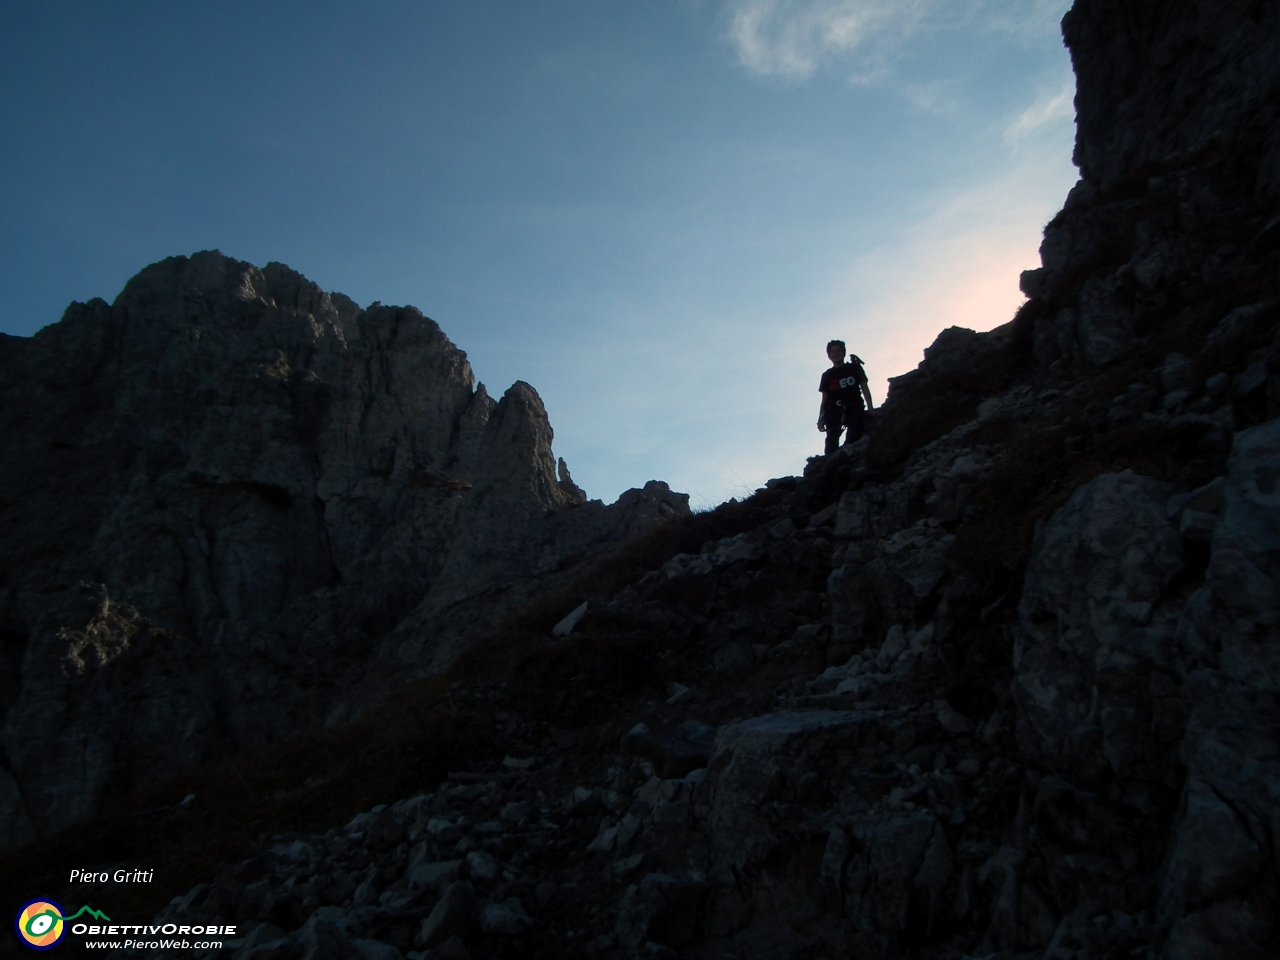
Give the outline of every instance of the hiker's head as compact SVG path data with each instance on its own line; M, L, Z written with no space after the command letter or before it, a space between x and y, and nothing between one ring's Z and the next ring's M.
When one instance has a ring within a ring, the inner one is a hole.
M846 346L844 342L839 340L833 340L828 343L826 348L827 354L832 363L837 365L843 362L846 354Z

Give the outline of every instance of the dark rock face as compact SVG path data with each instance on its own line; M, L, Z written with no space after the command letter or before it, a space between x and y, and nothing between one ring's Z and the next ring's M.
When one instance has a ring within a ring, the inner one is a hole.
M1222 3L1196 2L1160 3L1150 0L1120 3L1080 0L1063 19L1063 34L1071 51L1078 84L1076 102L1078 135L1074 159L1085 181L1106 192L1125 180L1148 176L1151 169L1183 162L1213 144L1227 149L1255 168L1257 188L1275 191L1280 185L1280 144L1276 126L1280 113L1275 94L1280 84L1279 12L1271 4L1232 0Z
M436 669L452 657L478 617L466 604L488 591L551 569L598 544L687 511L685 499L654 482L611 508L586 499L571 481L557 482L550 425L536 391L518 382L497 403L476 385L464 354L417 310L374 305L366 311L275 263L261 270L213 252L156 263L133 279L114 303L72 304L63 320L27 340L6 337L0 345L0 630L5 644L0 691L6 766L0 787L0 843L7 848L88 816L104 793L118 792L224 751L261 743L343 712L384 692L389 677Z
M1160 681L1174 673L1172 642L1180 609L1161 603L1163 592L1184 565L1181 537L1166 517L1166 503L1172 491L1165 484L1127 472L1102 476L1077 490L1070 502L1055 514L1041 536L1023 587L1018 643L1014 655L1023 752L1049 769L1085 782L1098 782L1106 769L1176 788L1178 729L1175 725L1173 742L1154 743L1147 708L1162 694ZM1142 664L1142 677L1133 677L1135 665Z
M1082 176L1059 215L1046 227L1040 269L1023 273L1023 290L1036 301L1033 348L1039 365L1068 382L1109 365L1187 302L1214 290L1234 291L1237 307L1259 271L1258 255L1276 243L1266 213L1280 194L1280 106L1280 15L1270 3L1172 4L1078 2L1062 21L1078 79L1076 161Z

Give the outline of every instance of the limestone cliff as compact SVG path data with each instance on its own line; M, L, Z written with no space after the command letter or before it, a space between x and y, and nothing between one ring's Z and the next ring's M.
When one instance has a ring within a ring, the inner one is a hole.
M0 779L0 846L8 847L89 816L101 799L224 751L262 743L378 698L390 679L439 668L483 618L465 604L485 595L488 610L502 607L501 591L650 522L687 511L686 499L655 483L608 508L557 482L550 423L535 389L518 382L496 403L475 381L465 355L418 310L374 305L364 310L276 263L261 269L210 251L153 265L131 280L114 303L72 304L61 321L28 338L0 340L0 708L6 764Z
M1206 309L1216 294L1234 306L1247 306L1249 289L1261 291L1259 257L1277 242L1277 227L1267 215L1280 191L1280 105L1280 40L1274 6L1254 3L1078 3L1062 21L1077 75L1077 137L1075 157L1082 176L1059 215L1046 227L1040 269L1023 273L1022 289L1034 300L1028 313L1037 364L1046 374L1070 383L1118 359L1139 339L1163 328L1194 303Z

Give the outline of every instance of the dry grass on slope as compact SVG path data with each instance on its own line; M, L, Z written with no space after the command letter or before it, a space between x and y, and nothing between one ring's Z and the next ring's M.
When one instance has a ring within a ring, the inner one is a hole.
M309 731L272 745L227 756L115 800L93 819L0 857L0 892L16 904L38 893L54 896L66 890L70 868L136 867L156 870L154 883L109 888L110 906L127 919L151 916L174 896L215 877L219 867L259 854L281 831L322 832L379 803L390 802L434 786L452 770L466 769L499 754L502 745L489 717L458 709L448 694L455 685L508 676L514 671L538 675L543 685L583 674L605 683L642 678L620 648L568 643L549 654L549 628L584 599L604 599L680 552L697 552L703 543L753 528L764 520L772 492L659 526L583 564L578 573L507 618L493 633L471 646L446 674L413 683L345 727Z

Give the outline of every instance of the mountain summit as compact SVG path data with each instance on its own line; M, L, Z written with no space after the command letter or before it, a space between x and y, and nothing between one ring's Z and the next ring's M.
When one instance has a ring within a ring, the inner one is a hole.
M0 841L9 848L88 817L101 800L203 760L348 715L414 676L438 670L478 628L543 578L608 541L688 511L687 498L654 481L608 508L556 474L551 425L536 390L519 381L496 403L475 380L464 353L416 309L374 305L364 310L276 262L259 269L214 251L164 260L134 276L114 303L72 304L61 321L28 338L0 339L0 630L4 639L0 695L6 768L0 775Z

